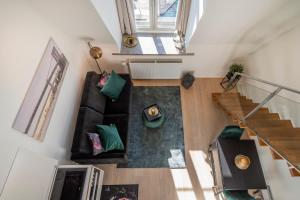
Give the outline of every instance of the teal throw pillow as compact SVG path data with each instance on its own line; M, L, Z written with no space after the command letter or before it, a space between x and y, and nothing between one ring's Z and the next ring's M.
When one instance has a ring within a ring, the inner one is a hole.
M249 195L247 191L232 191L224 190L223 193L226 200L255 200L254 198Z
M101 88L101 93L102 93L107 96L113 100L117 100L119 97L126 83L126 81L113 71L112 72L106 83L102 89Z
M226 126L223 130L221 134L220 133L220 138L225 139L240 139L243 134L244 130L245 129L243 129L238 126Z
M124 146L120 137L117 129L115 125L113 124L109 125L97 125L97 131L99 134L102 145L105 151L118 150L124 150Z

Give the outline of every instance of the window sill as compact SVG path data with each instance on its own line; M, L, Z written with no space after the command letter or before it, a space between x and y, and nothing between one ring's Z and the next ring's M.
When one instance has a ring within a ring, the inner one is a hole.
M189 52L191 53L182 53L172 54L168 53L158 54L159 53L155 54L139 53L134 53L128 52L130 53L112 53L112 55L119 56L193 56L196 54Z
M172 36L174 34L175 30L162 30L164 29L158 30L143 29L139 29L138 31L137 29L137 35L150 35L148 34L155 35L165 35Z
M187 53L184 48L184 50L180 51L175 47L175 44L173 40L173 34L167 33L138 33L137 36L138 41L138 45L132 48L128 48L122 45L120 53L113 53L113 55L153 55L151 56L158 55L176 56L178 55L187 56L191 56L195 54L193 53Z

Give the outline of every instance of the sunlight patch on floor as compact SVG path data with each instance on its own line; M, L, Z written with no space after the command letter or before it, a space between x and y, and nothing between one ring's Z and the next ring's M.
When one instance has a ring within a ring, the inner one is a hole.
M193 190L193 188L191 180L188 172L186 168L182 169L171 169L171 172L174 184L177 192L178 200L197 200L197 199Z
M217 200L212 189L213 185L214 187L214 182L213 177L211 173L211 169L210 165L206 162L207 155L202 151L189 151L192 161L195 170L200 184L203 191L204 196L205 200Z
M189 191L183 191L177 190L177 192L178 200L197 200L196 196L195 195L193 190Z

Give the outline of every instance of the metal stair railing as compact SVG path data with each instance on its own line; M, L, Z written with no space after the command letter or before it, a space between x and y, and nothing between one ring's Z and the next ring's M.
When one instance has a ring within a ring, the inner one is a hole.
M243 122L244 122L249 118L254 115L257 111L270 101L273 97L277 95L280 91L285 90L295 93L300 95L300 91L289 87L274 83L258 78L248 75L243 73L235 72L228 83L226 90L230 89L230 86L238 76L253 80L270 85L275 87L277 88L262 101L252 110L245 116L240 120Z

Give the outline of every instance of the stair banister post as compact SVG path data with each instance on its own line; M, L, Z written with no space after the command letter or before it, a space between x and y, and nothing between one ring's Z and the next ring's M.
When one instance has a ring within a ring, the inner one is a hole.
M253 115L261 108L267 103L276 95L283 89L280 87L279 86L276 90L269 95L258 105L250 112L247 115L242 118L242 122L245 123L246 120Z

